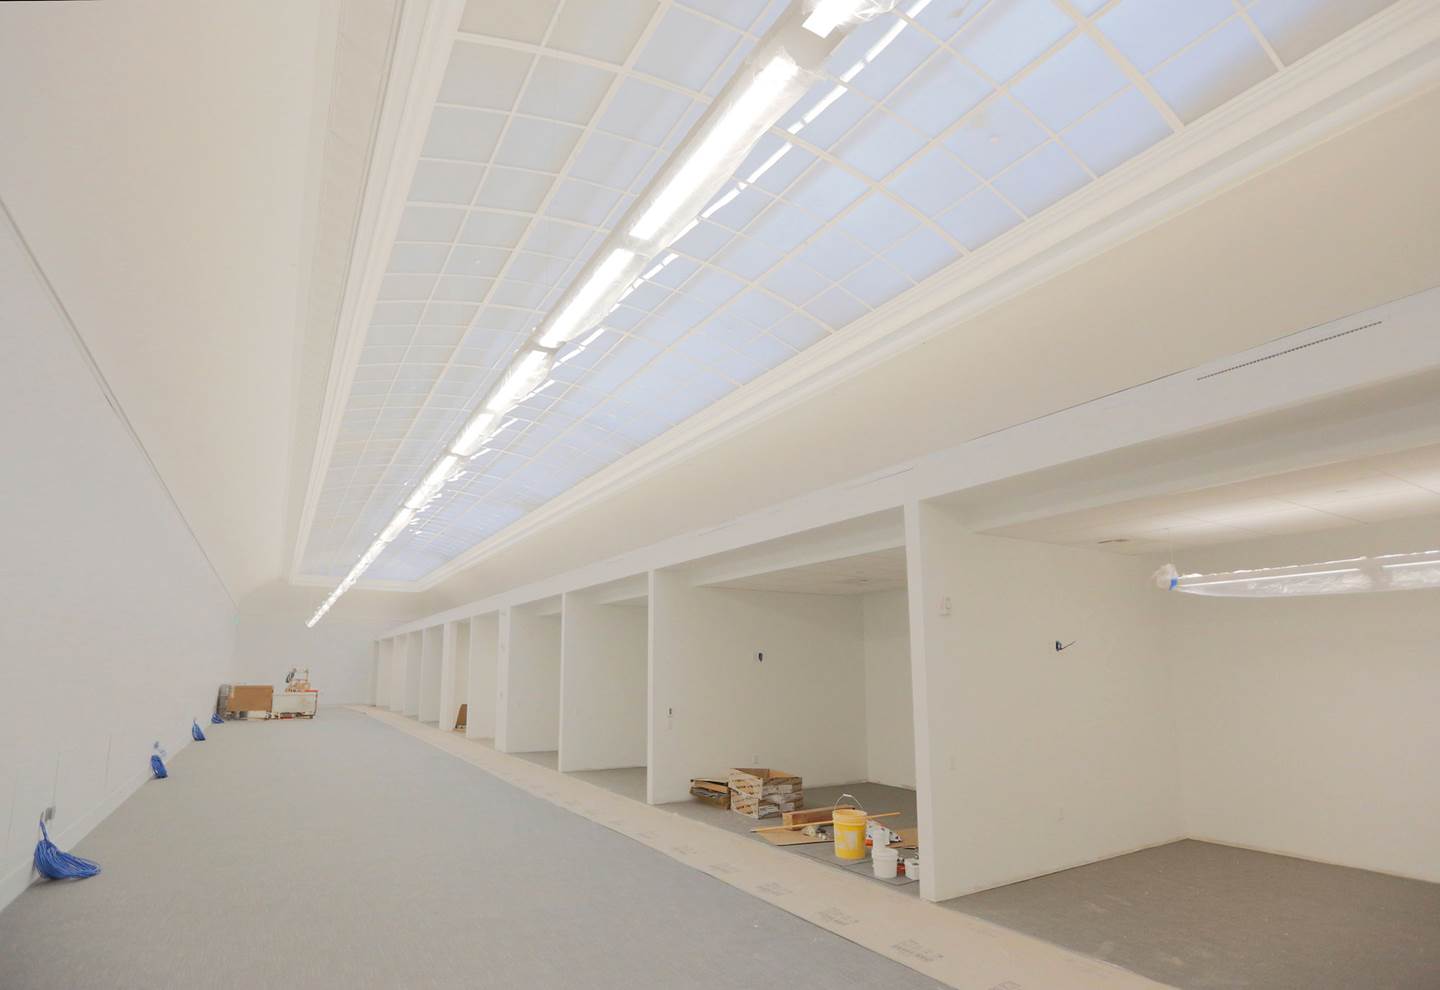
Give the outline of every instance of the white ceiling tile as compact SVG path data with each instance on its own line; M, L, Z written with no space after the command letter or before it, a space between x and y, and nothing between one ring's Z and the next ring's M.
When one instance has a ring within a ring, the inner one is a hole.
M807 313L834 329L840 329L869 312L866 306L839 286L829 289L810 301L804 307ZM785 335L786 322L782 322L775 332L788 342L794 343Z
M656 157L652 149L645 145L603 132L593 132L585 140L570 171L571 176L622 190L631 189L636 180L648 171L652 158Z
M1256 0L1248 13L1285 63L1292 63L1368 18L1393 4L1396 0Z
M404 210L396 237L400 241L420 241L449 243L453 241L465 216L465 210L457 207L412 206Z
M1156 70L1151 77L1155 88L1183 121L1189 123L1261 81L1275 71L1272 63L1242 19L1236 17Z
M386 274L382 279L381 287L378 298L382 300L423 300L429 298L436 281L434 275L422 274Z
M681 7L671 7L666 12L635 63L636 69L692 90L701 90L728 55L740 37L736 32L699 16Z
M988 102L970 114L945 142L946 146L983 177L989 178L1043 142L1046 135L1011 98L1002 95Z
M850 293L871 308L875 308L889 301L911 286L911 281L892 264L880 259L875 259L862 266L845 278L842 284Z
M766 7L768 0L684 0L684 6L706 13L713 17L723 20L740 30L748 30Z
M938 218L939 224L969 250L975 250L1017 225L1022 217L987 188L981 188L963 200L955 207Z
M1132 63L1143 72L1148 72L1236 12L1232 0L1121 0L1115 6L1099 17L1096 23L1101 30Z
M486 171L482 166L427 160L421 160L417 166L410 190L409 200L422 202L468 204Z
M488 161L494 149L505 120L504 115L496 112L462 107L442 107L435 108L421 153L427 157L459 160L482 163Z
M490 0L468 0L461 17L460 26L461 31L539 44L542 40L559 0L527 0L523 3L495 3Z
M811 269L796 261L791 261L781 266L764 279L763 283L766 288L795 305L802 305L826 289L829 285L828 281Z
M877 109L850 131L835 147L835 153L844 161L872 179L880 180L920 150L927 140L911 126L885 111Z
M797 132L797 138L823 149L827 149L870 111L873 104L861 94L847 89L845 93L827 105L820 113ZM815 86L797 105L793 120L798 120L812 112L828 99L834 85L827 81Z
M554 181L552 176L508 168L491 167L487 172L474 199L475 205L518 211L533 211L537 209Z
M939 136L992 92L991 86L959 61L942 52L936 54L916 75L911 81L890 96L885 105L931 137Z
M546 172L560 172L583 131L578 128L556 122L514 117L494 157L496 164Z
M754 280L770 270L784 258L783 254L774 248L746 237L738 237L714 255L714 263L747 279Z
M892 17L876 18L877 23L884 25L884 32L878 40L883 43L888 37L889 43L867 60L865 66L853 79L852 86L879 101L883 101L937 49L936 44L921 32ZM891 34L897 26L901 27L898 33Z
M614 79L614 73L593 66L555 57L543 56L536 61L517 107L520 112L576 124L586 124L598 109Z
M460 41L454 45L439 95L440 102L507 111L513 108L533 56L509 49Z
M934 148L922 155L901 172L887 181L886 185L893 192L928 216L933 217L947 209L979 185L979 180L959 159L943 148Z
M1091 178L1058 143L1051 140L994 179L993 185L1004 196L1027 215L1032 216L1085 185Z
M692 105L692 101L684 95L654 84L627 77L622 82L615 96L596 124L600 129L629 139L656 146L663 142Z
M423 244L397 243L392 250L387 270L396 273L438 273L444 265L450 250L449 245L437 244Z
M530 223L527 216L482 210L472 210L465 215L463 223L459 230L457 239L460 243L501 247L512 247L517 244Z
M474 316L478 307L475 303L448 301L432 301L426 306L422 319L423 323L431 325L443 325L447 327L466 326ZM422 332L428 328L422 326Z
M1010 2L989 4L969 22L953 43L962 55L994 81L1006 82L1075 28L1075 23L1048 0L1010 0Z
M439 300L483 302L494 280L486 278L444 275L436 281L433 292L433 298Z
M622 195L617 191L585 182L571 181L561 181L546 211L548 215L584 224L597 225L604 221Z
M618 64L626 60L657 8L656 0L567 0L548 39L548 44L555 48Z
M1096 174L1104 174L1171 134L1170 127L1151 102L1133 87L1124 91L1076 123L1062 135L1063 139Z
M832 281L838 281L872 259L873 255L850 236L832 228L821 233L796 254L796 258Z
M774 337L798 351L802 350L827 337L828 333L821 324L801 313L792 313L780 321L770 332Z
M944 238L927 226L922 226L885 252L885 257L914 281L919 282L959 259L960 253Z
M882 192L877 191L870 194L839 221L839 225L872 251L879 251L891 245L914 229L920 222L915 214Z
M1062 130L1106 99L1127 86L1129 80L1118 65L1090 37L1081 35L1074 38L1061 50L1011 87L1012 94L1033 111L1040 120L1053 130Z
M499 273L508 255L505 250L486 247L458 245L452 249L444 270L446 274L455 275L492 277Z

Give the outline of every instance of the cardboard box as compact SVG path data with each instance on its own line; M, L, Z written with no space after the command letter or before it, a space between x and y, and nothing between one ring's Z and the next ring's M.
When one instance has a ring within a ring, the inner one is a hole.
M798 810L803 807L803 783L799 776L768 768L733 768L729 775L730 805L733 811L757 819L779 816L786 812Z
M696 799L723 809L730 809L730 792L727 781L723 780L702 778L695 778L691 780L690 792Z
M227 710L231 712L271 711L273 696L273 685L234 685L227 702Z

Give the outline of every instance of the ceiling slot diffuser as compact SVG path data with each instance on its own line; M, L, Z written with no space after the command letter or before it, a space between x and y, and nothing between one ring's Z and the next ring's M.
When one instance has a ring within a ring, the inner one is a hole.
M1383 320L1372 322L1291 347L1274 353L1199 376L1195 380L1200 381L1226 374L1287 355L1381 325Z

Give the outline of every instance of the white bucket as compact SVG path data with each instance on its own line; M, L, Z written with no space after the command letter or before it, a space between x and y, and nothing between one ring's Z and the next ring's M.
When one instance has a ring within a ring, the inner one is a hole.
M914 880L918 880L919 876L919 861L918 857L908 857L904 859L904 867L907 878Z
M891 879L896 877L899 857L898 851L889 847L879 846L872 849L871 857L874 876L880 879Z

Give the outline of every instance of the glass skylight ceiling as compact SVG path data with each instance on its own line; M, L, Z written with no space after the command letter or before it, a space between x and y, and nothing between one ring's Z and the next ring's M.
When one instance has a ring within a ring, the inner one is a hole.
M1388 0L902 0L895 12L858 27L834 52L823 80L752 153L700 223L662 256L603 326L566 348L551 379L510 414L509 422L368 572L376 580L418 579L729 393L992 241L1388 5ZM358 559L592 254L786 4L781 0L541 0L516 6L471 1L453 50L329 463L303 560L307 575L338 577Z

